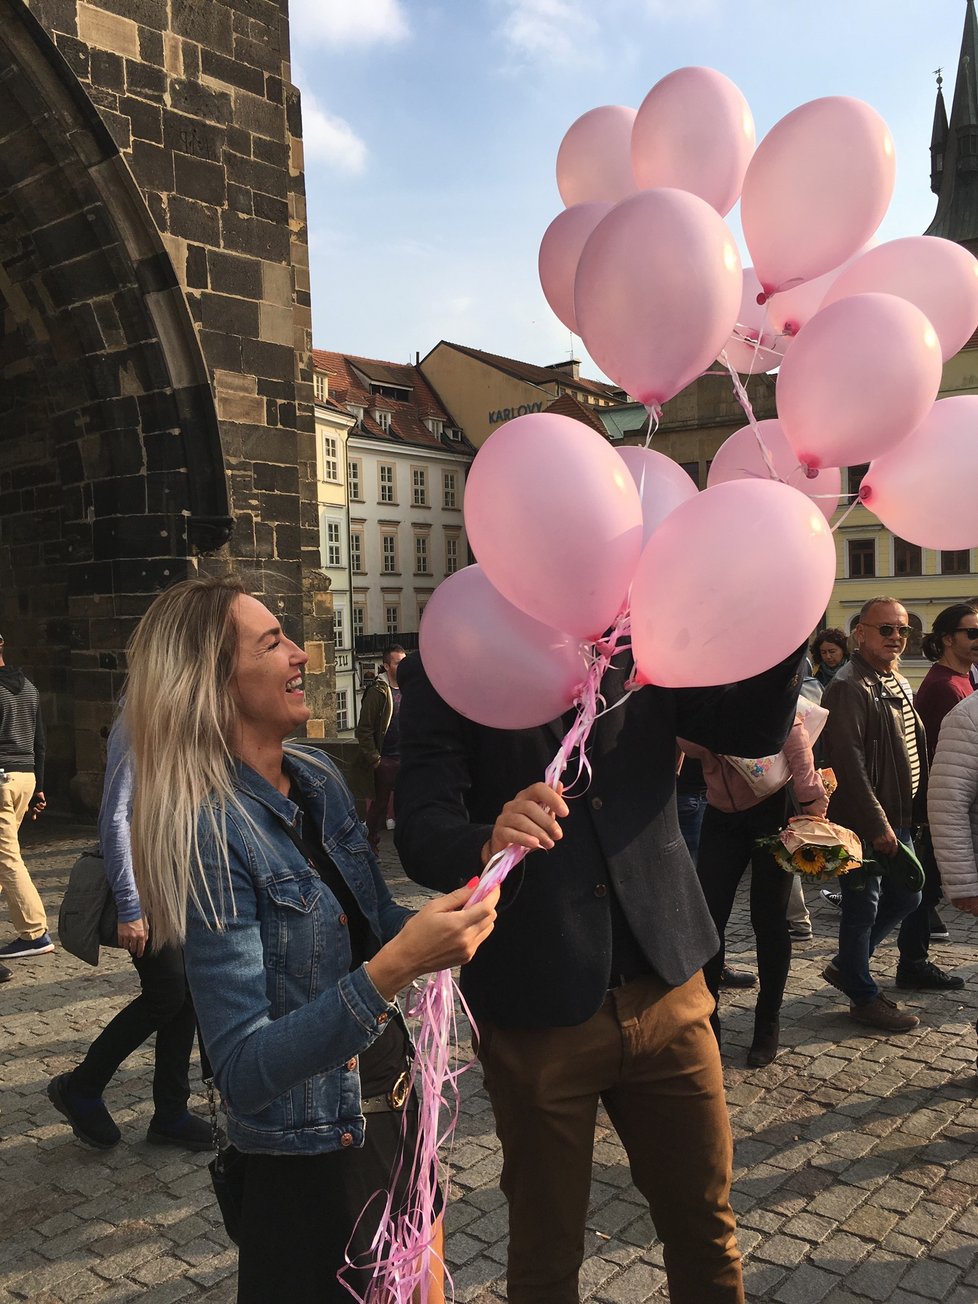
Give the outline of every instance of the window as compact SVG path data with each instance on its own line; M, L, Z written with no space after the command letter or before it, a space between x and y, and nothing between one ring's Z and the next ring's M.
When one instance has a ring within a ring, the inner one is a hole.
M418 599L418 616L419 626L424 613L428 599Z
M396 604L385 605L385 622L386 632L389 637L398 634L399 616L399 606Z
M850 539L847 546L848 552L849 578L870 577L876 576L875 539Z
M326 527L326 567L336 568L342 566L342 536L341 523L336 520L327 520Z
M352 609L352 627L354 639L363 636L365 632L366 618L366 606L362 603L355 603Z
M446 575L454 574L458 569L458 540L457 536L446 536L445 542L446 556L446 562L445 571Z
M382 569L384 573L397 573L398 569L397 548L397 535L392 533L383 533L382 538Z
M352 529L350 537L350 552L351 570L356 573L362 573L364 570L363 559L363 531L359 529Z
M347 646L345 635L345 630L346 624L344 607L339 606L335 606L333 616L333 634L334 646L337 648L343 648Z
M391 414L388 410L376 409L374 415L377 423L384 432L389 432L391 421Z
M379 480L379 502L384 503L395 503L395 468L393 464L379 464L378 468Z
M894 536L894 576L918 576L922 574L922 551L921 547Z
M852 496L857 495L862 481L869 468L869 463L849 467L847 470L847 493Z
M908 622L911 631L908 637L904 656L908 659L923 659L922 645L923 635L923 627L920 618L912 613L908 613Z
M328 395L328 380L325 373L318 371L313 371L313 378L314 398L318 401L324 401Z
M426 468L414 468L412 472L413 496L413 506L428 506L427 472Z
M447 471L443 473L443 507L446 509L453 509L457 507L457 473Z
M698 488L700 484L699 469L699 463L698 462L688 462L680 464L683 470L688 474Z
M323 439L324 457L323 461L324 471L324 481L339 482L338 440L335 436L324 435Z
M348 459L348 474L349 496L351 500L362 501L363 497L362 486L362 465L360 459Z
M350 728L349 719L348 694L348 690L339 690L336 694L336 726L337 732L342 732L346 731Z
M429 564L428 535L420 533L415 535L415 573L421 575L430 574Z
M965 574L970 573L970 549L954 551L940 551L940 571L941 575L956 574Z

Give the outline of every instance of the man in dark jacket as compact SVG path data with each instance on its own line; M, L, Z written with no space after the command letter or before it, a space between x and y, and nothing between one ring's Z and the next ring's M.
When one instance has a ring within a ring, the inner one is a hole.
M7 666L4 660L4 642L0 636L0 886L17 938L0 947L0 960L32 957L52 952L55 948L47 931L47 919L43 905L22 858L19 842L19 828L29 810L34 819L46 806L43 790L45 742L37 690L20 669Z
M719 942L678 826L675 798L676 735L681 734L720 752L765 756L780 749L795 714L800 656L738 686L702 690L668 690L649 685L623 699L628 667L609 669L601 685L609 710L596 722L589 745L590 781L567 799L540 781L574 715L538 728L508 732L472 724L447 706L435 692L417 655L401 664L401 765L396 796L398 850L410 877L445 892L480 872L492 854L512 843L544 851L522 863L505 884L495 932L462 973L462 986L479 1029L479 1052L503 1150L501 1185L510 1206L509 1304L575 1304L583 1252L597 1105L603 1102L628 1154L634 1180L647 1201L660 1236L673 1304L740 1304L744 1291L729 1196L732 1152L718 1049L708 1021L713 1007L700 970Z
M858 648L849 661L839 669L823 694L823 704L830 712L822 737L825 763L833 769L838 785L829 805L828 818L852 830L879 854L893 856L900 841L912 847L911 832L926 809L927 752L923 726L912 704L910 685L896 670L910 630L906 609L893 598L877 597L864 604L854 632ZM895 877L858 869L839 879L842 893L838 954L823 972L824 979L850 998L850 1016L858 1022L889 1032L909 1031L920 1020L882 995L868 967L876 946L920 904L920 892L909 892Z

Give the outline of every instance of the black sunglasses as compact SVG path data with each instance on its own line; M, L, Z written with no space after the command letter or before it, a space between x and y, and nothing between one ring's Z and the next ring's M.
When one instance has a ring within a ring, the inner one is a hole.
M895 632L903 639L907 638L911 632L911 627L904 625L895 625L890 623L876 624L863 621L861 623L873 628L877 629L884 638L890 637Z
M955 629L954 633L965 633L971 641L978 639L978 627L959 627Z

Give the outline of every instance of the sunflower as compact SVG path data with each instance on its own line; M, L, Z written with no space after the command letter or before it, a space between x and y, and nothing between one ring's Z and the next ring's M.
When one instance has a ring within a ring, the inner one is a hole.
M799 848L792 856L792 861L796 868L802 872L813 876L821 874L824 870L826 865L826 859L823 850L813 845L806 845Z

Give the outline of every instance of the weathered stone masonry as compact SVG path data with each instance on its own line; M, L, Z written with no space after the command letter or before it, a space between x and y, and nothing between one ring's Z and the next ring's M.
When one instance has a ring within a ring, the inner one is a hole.
M311 398L309 285L298 95L289 82L286 0L30 0L0 0L0 295L4 312L0 359L0 620L11 659L25 665L42 689L52 737L50 788L65 790L72 779L76 798L89 806L97 799L106 728L124 676L124 646L134 624L155 591L185 574L235 569L307 644L312 733L322 733L332 695L326 651L331 632L330 596L321 590Z

